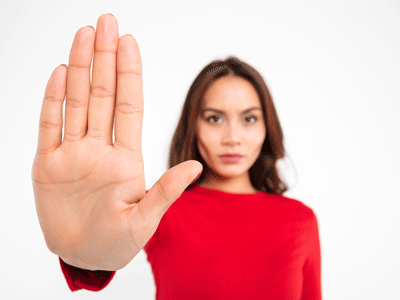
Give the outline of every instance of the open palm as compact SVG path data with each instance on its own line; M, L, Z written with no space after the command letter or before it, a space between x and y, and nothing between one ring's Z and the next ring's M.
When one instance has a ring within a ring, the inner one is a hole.
M68 67L61 65L54 70L47 85L41 111L37 152L32 167L32 179L37 212L46 243L50 250L71 265L90 270L117 270L125 267L145 245L157 228L163 214L202 170L202 165L195 161L187 161L168 170L146 194L141 143L143 113L142 68L138 45L132 35L125 35L119 38L117 21L114 16L107 14L99 17L96 32L90 27L83 27L77 31L71 50ZM63 124L62 108L66 97L65 120ZM90 80L90 72L93 55L92 84ZM116 140L113 144L113 126Z

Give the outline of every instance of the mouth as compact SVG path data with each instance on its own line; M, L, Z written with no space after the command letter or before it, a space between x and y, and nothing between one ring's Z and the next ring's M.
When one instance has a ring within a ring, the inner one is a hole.
M223 154L225 155L221 155L220 158L224 163L235 163L239 162L242 157L241 155L237 154Z

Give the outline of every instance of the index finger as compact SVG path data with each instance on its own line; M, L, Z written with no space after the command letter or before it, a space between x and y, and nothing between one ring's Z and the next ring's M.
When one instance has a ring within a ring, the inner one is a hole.
M138 45L134 37L130 35L124 35L119 39L117 54L117 93L115 111L115 146L120 146L126 149L141 152L142 123L143 119L143 100L142 77L142 64Z

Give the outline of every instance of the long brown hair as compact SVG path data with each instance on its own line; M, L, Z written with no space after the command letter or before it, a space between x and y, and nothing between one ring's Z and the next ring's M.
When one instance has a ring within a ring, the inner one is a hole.
M182 109L180 118L172 139L169 155L168 169L187 160L196 160L203 164L203 168L207 167L199 152L197 147L196 124L202 105L203 96L212 83L218 79L225 76L237 76L249 81L254 87L258 93L262 106L264 119L266 126L266 137L259 156L253 165L249 170L250 180L255 189L269 193L282 194L288 190L288 186L280 176L277 165L278 160L284 158L286 155L284 147L284 137L272 98L265 82L262 77L253 67L233 56L229 56L224 60L215 60L208 64L198 75L192 84L188 92ZM205 173L203 169L201 176L187 188L201 182L204 178Z

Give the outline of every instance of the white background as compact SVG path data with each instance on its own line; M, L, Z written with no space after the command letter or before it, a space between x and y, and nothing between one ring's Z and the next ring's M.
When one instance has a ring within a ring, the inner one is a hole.
M9 1L0 1L0 172L1 177L0 240L0 299L124 299L154 299L155 289L150 266L143 251L125 268L117 272L112 282L101 292L80 291L71 293L60 270L57 257L47 249L36 214L31 181L31 168L37 145L39 115L46 83L54 68L63 63L68 64L68 56L76 30L87 25L96 26L97 18L104 13L112 13L118 19L120 36L129 32L138 40L143 62L145 108L143 124L143 149L147 190L166 171L168 149L188 88L200 70L213 59L235 55L260 71L270 88L285 135L285 143L291 162L286 173L292 187L285 195L299 200L315 210L319 223L322 259L322 287L324 299L400 299L400 203L400 131L400 2L395 0L297 1L72 1Z

